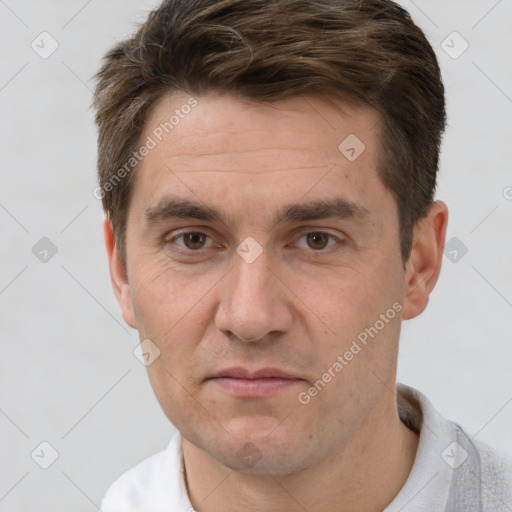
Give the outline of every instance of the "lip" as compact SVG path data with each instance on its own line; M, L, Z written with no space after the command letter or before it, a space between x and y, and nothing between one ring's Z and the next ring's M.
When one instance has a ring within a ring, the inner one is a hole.
M297 377L278 368L271 367L267 367L252 371L242 367L233 367L217 372L212 378L216 378L225 377L239 379L254 379L269 378L292 379L297 379Z
M235 367L218 372L216 375L206 380L218 386L225 392L233 396L247 398L261 398L275 395L295 385L303 380L277 368L264 368L253 371L240 367Z

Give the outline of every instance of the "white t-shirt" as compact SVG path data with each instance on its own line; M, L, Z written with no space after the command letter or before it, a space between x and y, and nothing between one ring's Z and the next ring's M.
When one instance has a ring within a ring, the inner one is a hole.
M501 512L512 511L512 463L501 458L494 450L483 443L471 440L457 424L446 420L435 410L425 396L413 389L399 384L397 388L398 403L400 418L409 427L420 434L418 449L413 467L406 482L396 497L383 512ZM109 488L100 507L103 512L194 512L186 490L180 434L176 432L165 450L146 459L123 474Z

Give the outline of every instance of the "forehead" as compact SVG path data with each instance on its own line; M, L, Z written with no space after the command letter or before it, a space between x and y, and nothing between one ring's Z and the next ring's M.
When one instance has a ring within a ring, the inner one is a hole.
M225 170L226 154L236 154L237 163L244 158L248 163L257 155L262 165L232 169L238 172L242 171L261 172L283 170L282 161L295 165L310 151L310 160L316 164L328 158L341 165L355 157L365 145L366 155L361 154L364 160L374 152L374 145L377 141L380 122L379 114L369 107L348 105L338 101L327 102L316 96L295 96L269 104L252 101L228 94L211 94L195 98L181 91L163 97L154 107L146 122L143 137L152 136L159 145L153 153L186 162L187 158L207 157L212 170ZM264 157L263 151L269 154L278 154L282 157L277 161ZM356 155L344 152L356 143ZM217 159L222 159L222 169L215 169ZM344 147L339 147L348 137L349 143Z
M367 107L358 107L340 103L334 105L315 96L297 96L269 104L250 101L231 95L214 94L196 97L180 92L165 96L153 108L146 122L141 139L142 143L151 140L153 147L141 162L134 177L132 195L144 201L139 206L145 210L155 206L168 195L187 197L217 208L240 207L239 215L251 212L276 211L281 203L296 203L307 196L308 201L341 196L370 210L385 192L377 174L377 156L380 119L377 112Z

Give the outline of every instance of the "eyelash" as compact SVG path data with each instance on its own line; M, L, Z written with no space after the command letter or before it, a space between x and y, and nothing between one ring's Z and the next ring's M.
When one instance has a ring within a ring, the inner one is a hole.
M323 253L332 252L329 250L336 245L340 246L344 244L345 240L330 233L320 230L311 230L302 233L298 239L300 240L310 234L321 234L326 235L336 243L329 245L325 248L321 249L303 249L314 254L317 253ZM204 235L211 241L213 240L208 234L201 231L191 230L187 230L170 237L165 237L164 242L165 244L174 243L179 239L188 234ZM211 247L205 247L195 250L177 244L181 251L189 253L199 253Z

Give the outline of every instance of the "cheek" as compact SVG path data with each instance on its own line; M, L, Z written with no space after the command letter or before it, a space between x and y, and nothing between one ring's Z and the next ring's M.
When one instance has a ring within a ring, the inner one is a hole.
M160 336L174 328L179 330L181 323L186 322L188 318L197 316L202 309L201 305L210 290L219 279L214 275L192 273L186 269L175 269L167 262L158 258L143 258L132 267L130 277L132 302L141 335L151 336L149 335Z
M397 297L396 289L391 290L384 273L376 271L375 266L371 268L345 268L326 273L322 279L317 276L314 282L304 281L301 296L310 309L311 315L316 316L321 320L320 324L325 335L331 335L345 340L354 335L361 329L372 324L379 318L379 314L384 312L391 306Z
M174 268L165 261L148 262L149 258L132 268L131 288L134 312L141 340L148 338L158 346L160 353L158 364L147 368L154 386L170 378L165 370L189 387L194 384L194 363L197 357L198 348L207 336L207 331L215 311L215 304L212 299L215 295L215 288L222 278L222 273L216 271L191 274L189 269L182 270Z
M161 261L150 262L148 259L132 266L131 286L134 311L141 340L148 338L161 350L158 358L147 367L150 383L161 406L167 416L176 426L185 425L193 418L201 414L193 397L197 394L193 365L197 348L204 335L204 331L208 316L207 308L209 307L207 297L208 290L214 285L209 278L193 278L185 272L180 272Z
M318 317L316 335L316 343L312 346L318 362L318 368L323 372L330 370L337 375L333 381L339 382L346 379L372 379L371 369L378 375L387 376L394 363L396 356L400 329L403 294L403 285L399 267L384 258L380 261L374 259L373 264L363 268L347 268L331 273L326 281L319 286L312 287L310 283L306 296L310 311L309 315L312 320ZM332 365L338 360L338 355L342 358L343 371L338 364L334 370Z

